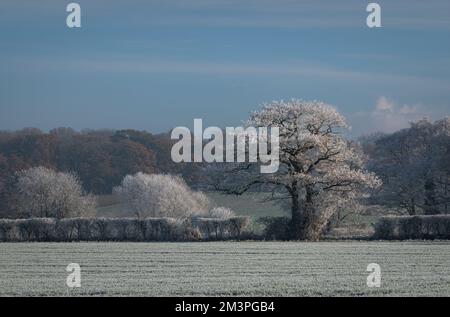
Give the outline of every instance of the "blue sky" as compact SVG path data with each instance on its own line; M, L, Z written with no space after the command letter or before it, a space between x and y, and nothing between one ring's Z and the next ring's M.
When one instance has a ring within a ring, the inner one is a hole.
M418 1L410 0L378 1L382 9L382 29L369 29L366 25L366 6L370 1L213 0L102 1L98 0L78 1L82 11L82 28L67 29L65 7L71 1L51 0L1 0L0 5L0 129L5 130L34 126L45 130L60 126L77 128L131 128L162 132L181 125L191 126L194 118L203 118L205 125L236 126L263 102L289 98L318 99L336 106L347 118L355 135L377 131L389 132L406 126L408 121L427 116L436 119L450 114L450 2L446 0Z

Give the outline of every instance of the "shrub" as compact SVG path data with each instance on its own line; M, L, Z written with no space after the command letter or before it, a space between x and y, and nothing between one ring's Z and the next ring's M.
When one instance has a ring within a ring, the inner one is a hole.
M248 222L248 217L235 217L227 219L196 218L190 219L156 218L137 219L133 218L115 218L111 219L103 218L94 219L90 218L68 218L64 219L48 218L16 219L0 219L0 241L8 242L39 241L53 241L57 242L64 241L185 241L208 240L239 239Z
M95 198L90 195L85 195L78 179L74 174L58 172L42 167L34 167L17 173L16 192L17 190L17 209L20 216L25 218L48 217L62 218L66 217L89 216L95 214Z
M0 240L1 242L14 241L18 241L18 233L15 229L17 228L16 224L16 220L6 219L0 219Z
M20 233L20 241L53 241L57 239L55 227L56 223L56 219L50 218L32 218L30 219L26 219L19 221L18 225Z
M391 240L395 239L399 240L406 239L450 239L450 215L425 215L421 216L414 216L382 217L375 226L375 231L374 238Z
M183 241L187 235L184 234L189 230L186 226L186 222L172 218L149 218L144 220L145 226L145 241Z
M209 217L213 218L226 219L230 218L235 217L235 213L229 208L225 207L215 207L209 211Z
M156 217L165 217L178 218L187 217L193 215L204 215L208 212L210 203L207 197L201 192L195 192L190 189L183 179L177 176L170 175L138 173L134 175L127 175L123 180L120 186L114 188L113 192L131 207L139 218Z
M290 218L286 217L261 217L256 221L264 226L263 235L264 239L269 240L287 240L291 239L292 235L292 223Z
M97 219L81 218L65 218L67 219L62 219L57 222L56 229L58 241L77 241L75 240L84 241L90 241L93 237L97 237L93 231L93 222Z
M192 221L192 226L198 228L201 236L202 240L216 240L239 239L242 233L247 227L249 223L249 217L235 217L233 218L224 219L210 218L194 218Z

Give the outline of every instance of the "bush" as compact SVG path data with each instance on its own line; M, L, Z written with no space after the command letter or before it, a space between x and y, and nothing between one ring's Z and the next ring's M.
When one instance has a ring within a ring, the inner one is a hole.
M89 216L94 215L96 202L94 196L85 194L79 181L75 175L68 173L57 172L43 167L35 167L16 173L17 181L15 186L17 197L17 209L20 216L26 218L49 217L62 218L66 217Z
M192 219L192 227L199 228L199 233L203 240L220 240L235 239L239 239L244 231L247 227L249 223L249 217L235 217L233 218L224 219L204 218L196 218Z
M287 217L261 217L256 221L264 226L263 235L264 239L269 240L290 240L292 236L292 226L291 219Z
M62 219L57 222L56 230L58 239L58 241L89 241L93 237L100 237L93 232L93 222L97 219L81 218L68 218L66 219Z
M19 235L17 223L17 220L5 219L0 219L0 240L1 242L14 241L18 241L19 239Z
M235 217L235 213L229 208L225 207L215 207L209 211L209 217L214 218L224 219L228 219L234 217Z
M381 239L392 240L415 239L450 239L450 215L424 215L422 216L412 216L382 217L375 226L375 231L374 238Z
M127 175L123 180L120 186L114 188L114 193L132 208L137 217L141 218L154 217L164 217L179 218L188 217L194 215L206 215L209 209L210 202L206 196L201 192L196 192L190 189L183 179L177 176L170 175L138 173L134 175Z
M56 242L71 241L185 241L239 239L248 224L248 217L235 217L227 219L195 218L190 219L156 218L139 219L135 218L116 218L112 219L104 218L68 218L64 219L48 218L16 219L0 219L0 241L7 242L42 241L52 241Z

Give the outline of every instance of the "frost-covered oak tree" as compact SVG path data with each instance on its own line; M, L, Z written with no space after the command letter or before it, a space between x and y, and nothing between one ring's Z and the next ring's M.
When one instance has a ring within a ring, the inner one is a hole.
M141 172L134 175L127 175L123 180L120 186L114 188L113 192L121 198L123 202L128 204L139 218L154 217L167 217L180 218L195 215L207 215L210 204L209 199L201 192L192 191L182 178L177 176L162 174L146 174Z
M16 176L17 178L16 188L17 192L17 203L18 215L21 217L54 217L58 218L71 217L81 217L92 216L95 212L96 201L94 196L85 194L77 177L70 173L57 172L43 167L36 167L17 172Z
M293 100L288 102L278 101L263 105L262 109L251 114L247 124L254 127L279 127L279 142L280 166L278 172L271 174L262 174L250 164L241 164L227 169L222 175L228 175L232 178L224 176L222 184L228 193L241 194L257 186L266 190L271 188L274 199L287 199L290 205L292 220L292 238L314 240L320 237L331 217L345 201L360 196L365 189L378 187L381 183L375 175L366 171L363 167L363 159L357 147L346 139L342 133L348 127L343 116L333 107L317 101L310 102L298 100Z

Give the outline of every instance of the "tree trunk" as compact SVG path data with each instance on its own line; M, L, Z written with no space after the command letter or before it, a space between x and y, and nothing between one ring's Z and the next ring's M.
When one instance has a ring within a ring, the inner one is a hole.
M292 239L296 240L300 240L303 238L302 235L302 222L303 224L302 213L300 207L299 200L299 196L298 189L296 184L295 183L292 187L291 196L291 214L292 220L291 235Z
M436 186L433 180L434 179L429 178L425 183L425 192L424 213L427 215L439 214L438 213L436 194Z
M444 194L445 204L444 206L445 212L446 215L448 212L448 199L447 195L448 191L448 184L447 180L445 180ZM447 177L448 179L448 176Z
M410 215L416 215L415 205L415 201L414 198L411 198L411 202Z
M304 240L315 240L313 241L319 240L321 233L318 228L319 228L317 221L315 218L313 198L313 189L306 187L306 196L303 215L303 221L302 234Z
M291 233L292 239L297 240L317 240L319 237L317 232L315 232L314 225L314 208L312 199L313 197L312 191L308 188L306 188L306 199L301 203L299 200L299 191L296 184L292 186L291 196L292 202L291 210L292 216L292 224Z

